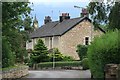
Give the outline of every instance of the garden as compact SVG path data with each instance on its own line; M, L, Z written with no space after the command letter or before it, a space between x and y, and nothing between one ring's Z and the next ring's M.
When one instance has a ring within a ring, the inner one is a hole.
M32 51L29 60L27 52L25 48L26 42L31 39L29 39L29 33L33 32L33 28L31 24L32 22L32 16L30 16L31 9L30 4L31 3L21 3L7 2L5 3L1 3L2 5L2 38L0 38L0 41L2 41L2 62L0 62L1 65L2 63L2 68L1 66L0 70L3 70L3 73L7 73L13 77L19 73L27 75L28 73L28 65L31 69L31 67L35 69L46 69L50 68L57 67L61 69L75 69L82 66L84 70L89 69L93 78L105 78L104 69L107 63L108 64L120 64L120 38L119 40L120 34L120 17L120 13L119 15L120 9L120 3L114 2L114 4L110 5L105 5L101 3L96 2L94 3L89 3L88 7L89 11L89 15L90 14L92 18L93 24L95 27L100 26L100 27L106 29L105 34L99 37L95 37L91 43L91 45L78 45L77 48L76 52L77 52L80 58L80 61L75 61L72 57L63 55L57 48L54 48L50 50L49 51L40 38ZM12 72L13 74L12 76L11 74ZM23 76L25 75L20 75Z
M48 50L47 48L41 39L39 39L37 44L35 45L34 49L31 53L30 59L28 63L29 66L33 69L45 69L43 68L47 69L49 68L54 69L52 68L57 68L59 67L61 69L67 68L65 69L69 68L67 69L72 69L72 67L81 67L81 61L76 61L70 56L65 56L56 48L55 48Z

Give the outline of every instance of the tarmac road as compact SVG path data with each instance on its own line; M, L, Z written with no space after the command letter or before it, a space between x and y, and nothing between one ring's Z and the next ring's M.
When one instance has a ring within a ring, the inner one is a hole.
M28 75L24 78L91 78L91 75L89 70L51 70L41 71L37 71L33 70L35 71L29 71L29 75Z

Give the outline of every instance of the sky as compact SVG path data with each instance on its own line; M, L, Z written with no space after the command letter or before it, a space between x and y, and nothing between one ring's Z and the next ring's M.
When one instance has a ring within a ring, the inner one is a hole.
M73 18L80 17L80 15L81 9L77 8L74 8L74 6L78 6L86 8L87 4L88 6L89 0L30 0L28 1L33 2L33 6L32 4L31 6L33 10L31 14L33 17L34 20L35 14L39 23L39 27L40 26L44 24L44 20L45 16L50 16L52 19L52 21L56 21L59 20L59 17L61 13L68 13L70 14L70 18Z

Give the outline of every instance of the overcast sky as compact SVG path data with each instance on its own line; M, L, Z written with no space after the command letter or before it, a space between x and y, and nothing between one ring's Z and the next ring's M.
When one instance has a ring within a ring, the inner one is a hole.
M72 19L73 18L81 16L80 15L80 13L81 9L75 8L74 9L74 5L82 7L86 7L88 5L89 1L90 0L58 0L60 1L56 0L38 0L40 1L36 0L30 0L28 1L33 2L32 9L33 7L34 11L32 11L32 16L34 17L36 13L36 16L39 23L39 27L40 26L44 24L44 17L47 16L51 16L52 20L52 21L56 21L59 20L60 13L65 12L69 13Z

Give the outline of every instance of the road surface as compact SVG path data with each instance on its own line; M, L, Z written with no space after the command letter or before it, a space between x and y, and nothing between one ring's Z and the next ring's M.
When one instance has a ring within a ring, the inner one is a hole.
M28 75L24 78L90 78L91 76L90 71L88 70L47 70L49 71L45 70L47 71L29 71L29 75Z

